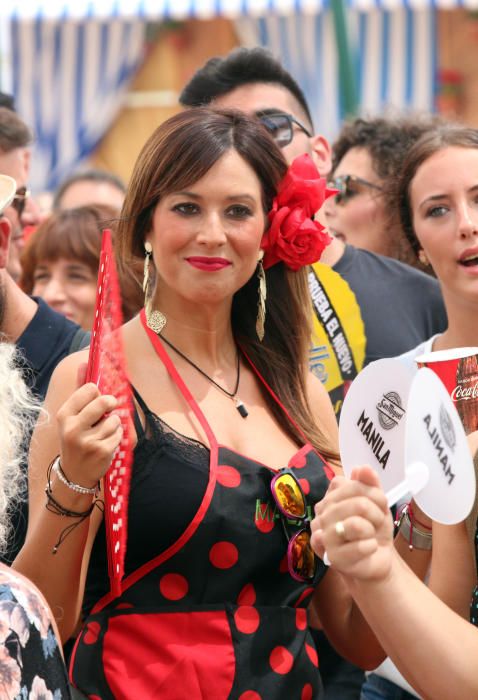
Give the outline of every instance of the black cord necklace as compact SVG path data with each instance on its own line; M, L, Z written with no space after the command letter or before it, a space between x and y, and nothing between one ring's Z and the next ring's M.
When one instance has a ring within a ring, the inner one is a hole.
M210 383L224 394L233 400L236 408L242 418L246 418L248 416L248 412L244 404L237 396L240 380L240 355L238 350L237 353L237 358L236 381L233 392L230 392L219 384L182 352L162 335L159 332L158 335L165 344L169 346L172 350L210 382Z

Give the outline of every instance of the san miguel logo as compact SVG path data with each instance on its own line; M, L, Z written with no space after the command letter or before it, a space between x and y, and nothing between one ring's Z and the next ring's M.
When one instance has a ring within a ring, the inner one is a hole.
M392 391L384 394L381 400L377 405L378 419L381 426L384 430L389 430L395 427L402 418L405 413L400 396L397 392Z

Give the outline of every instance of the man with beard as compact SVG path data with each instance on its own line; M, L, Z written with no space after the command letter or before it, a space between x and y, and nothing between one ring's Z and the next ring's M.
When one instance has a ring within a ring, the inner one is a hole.
M17 285L9 273L7 267L11 243L12 231L19 223L11 206L18 190L14 179L4 174L0 174L0 335L2 339L15 343L22 353L23 363L22 370L27 383L40 398L44 398L52 372L61 359L71 352L77 339L85 334L78 325L52 310L43 300L27 296ZM20 504L18 510L12 513L13 527L13 536L8 548L7 555L1 560L10 564L23 543L26 532L27 516L27 503L25 498ZM5 214L7 208L10 214L8 219Z

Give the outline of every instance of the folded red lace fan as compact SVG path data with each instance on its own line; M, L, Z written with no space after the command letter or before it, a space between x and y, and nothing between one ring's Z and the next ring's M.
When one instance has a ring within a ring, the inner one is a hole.
M131 388L126 374L126 363L120 330L122 323L121 297L112 243L110 230L104 230L102 240L98 277L95 313L89 356L86 381L95 383L102 394L110 394L115 396L119 402L115 411L120 417L123 430L123 436L104 478L105 520L109 572L111 591L115 596L121 594L121 580L124 574L124 560L126 551L128 502L133 449L131 416L132 406Z

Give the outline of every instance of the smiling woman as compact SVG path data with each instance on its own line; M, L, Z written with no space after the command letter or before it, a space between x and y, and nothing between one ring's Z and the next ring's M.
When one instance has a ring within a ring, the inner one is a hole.
M161 305L169 304L172 296L179 294L182 300L193 304L214 305L226 297L230 297L250 279L256 269L259 254L258 246L266 226L266 216L264 211L260 181L254 171L237 152L231 151L222 157L215 168L211 169L198 181L179 191L164 195L159 202L153 215L151 232L146 235L146 240L152 243L153 258L156 262L157 281L155 295ZM191 246L192 240L198 240L199 246Z
M306 265L318 260L329 238L313 217L326 196L326 185L308 155L295 160L289 170L279 148L257 119L238 112L196 108L179 113L159 126L143 147L131 177L115 239L122 267L144 260L145 309L121 328L127 362L127 375L134 389L136 440L128 512L128 535L124 575L119 596L109 590L105 522L91 501L121 439L115 396L101 396L93 383L78 387L78 371L86 356L76 352L59 368L49 388L46 408L57 420L35 431L30 469L30 530L14 566L36 580L55 609L62 611L61 632L66 639L77 628L81 610L83 626L72 657L71 678L86 695L103 700L170 698L189 700L247 698L282 700L286 697L320 700L323 696L317 653L308 627L307 608L312 604L333 639L353 660L374 665L384 656L337 576L310 552L310 516L313 505L324 496L336 457L337 424L326 390L307 368L311 317ZM44 501L48 464L58 456L64 479L51 478L48 493L66 517L78 518L52 560L52 546L64 526ZM58 562L54 576L44 561Z
M54 261L42 261L35 270L32 294L42 298L54 309L87 330L92 328L94 315L94 309L96 294L96 277L94 271L85 264L78 261L59 258Z
M22 274L19 284L25 292L42 298L55 310L78 324L87 331L92 329L96 295L96 285L101 245L101 233L103 228L112 226L117 216L117 210L107 206L94 205L64 211L56 212L43 222L31 236L22 254ZM142 306L138 283L124 273L121 279L123 298L123 312L127 320Z

